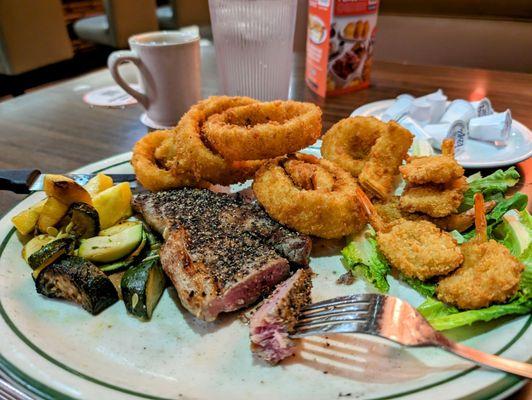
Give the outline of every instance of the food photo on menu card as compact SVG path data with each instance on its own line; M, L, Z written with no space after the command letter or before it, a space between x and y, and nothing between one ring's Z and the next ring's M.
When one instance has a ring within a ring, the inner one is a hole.
M406 3L394 0L296 0L106 1L54 0L45 4L3 0L0 27L0 142L4 150L0 169L0 399L332 399L524 399L532 397L532 327L532 222L530 202L532 174L532 74L530 13L519 1L457 4L436 0Z

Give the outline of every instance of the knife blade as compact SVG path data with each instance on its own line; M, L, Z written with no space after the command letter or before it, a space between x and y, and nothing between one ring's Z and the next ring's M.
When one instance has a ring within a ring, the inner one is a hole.
M46 175L35 169L20 169L16 170L0 170L0 190L6 190L21 194L26 194L43 190L44 178ZM138 185L134 174L105 174L112 178L114 183L129 182L132 188L136 188ZM60 174L72 179L77 183L84 186L89 180L98 174Z

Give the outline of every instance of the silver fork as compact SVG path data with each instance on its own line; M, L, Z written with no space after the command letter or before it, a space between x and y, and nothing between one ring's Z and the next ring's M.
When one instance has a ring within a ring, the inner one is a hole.
M439 332L433 329L427 321L416 309L406 302L394 297L376 294L361 294L331 299L309 305L303 310L295 327L295 332L289 337L296 338L317 335L325 335L335 333L362 333L382 337L405 346L418 347L435 346L478 364L504 371L527 378L532 378L532 364L523 363L488 354L452 341Z

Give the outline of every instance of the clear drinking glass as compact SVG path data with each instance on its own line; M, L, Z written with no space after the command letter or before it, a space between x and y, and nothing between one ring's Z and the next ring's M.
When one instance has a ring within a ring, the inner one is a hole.
M297 4L297 0L209 0L209 4L220 84L223 94L229 95L248 96L261 100L288 99L293 56L293 42Z

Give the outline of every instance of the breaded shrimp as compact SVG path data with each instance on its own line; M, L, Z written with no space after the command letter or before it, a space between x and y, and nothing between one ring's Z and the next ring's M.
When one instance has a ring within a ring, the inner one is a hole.
M431 222L441 229L448 231L456 230L460 232L466 231L468 229L474 224L474 208L461 213L454 214L444 217L438 218L434 218L424 214L414 213L409 213L401 210L399 206L400 198L397 196L392 196L389 200L383 203L375 203L375 208L383 220L387 224L399 219L403 219L415 221L423 220ZM495 207L496 203L495 201L487 201L484 206L485 213L489 212Z
M382 202L374 203L374 207L377 212L384 223L388 224L400 219L411 219L407 216L413 216L412 220L415 220L416 214L409 214L400 210L399 205L399 196L391 196L390 198Z
M456 230L460 232L463 232L469 229L474 223L475 218L474 209L469 209L469 210L456 214L452 214L446 217L440 218L432 218L431 221L441 228L448 231ZM484 213L488 213L493 210L496 205L496 201L491 200L484 203Z
M449 182L463 176L465 170L454 160L454 141L451 139L445 139L442 145L442 154L438 156L431 156L411 157L406 165L404 165L399 168L404 180L417 185L431 183L441 184Z
M433 224L427 221L408 221L400 218L390 225L385 224L367 197L361 189L357 187L357 196L369 217L370 223L377 232L377 245L392 266L407 276L425 280L435 276L446 275L458 267L462 263L463 258L456 241L450 234L438 228Z
M295 185L306 190L318 190L331 191L334 185L334 177L322 169L317 167L317 165L308 163L302 160L289 160L284 163L284 168L291 177ZM303 154L302 158L304 158Z
M399 167L405 158L410 147L413 141L413 136L409 131L393 121L390 121L387 128L376 141L369 154L368 158L359 175L359 182L365 190L373 196L382 199L388 198L391 194L394 185L394 181L399 172Z
M503 303L513 296L517 291L524 266L510 252L505 246L493 240L488 240L483 197L481 193L475 193L475 215L476 237L460 247L464 257L463 265L451 275L440 280L437 286L436 293L439 300L462 309L477 309L489 306L494 303Z
M482 308L494 303L503 303L517 292L524 267L522 263L510 253L506 247L492 239L488 241L486 218L484 211L484 199L481 193L475 193L475 216L476 236L468 242L463 244L461 248L464 258L462 266L451 275L440 280L436 289L436 293L439 299L444 302L466 310Z
M439 218L444 217L456 212L462 202L464 195L468 187L467 179L463 176L446 184L439 185L433 184L414 186L407 185L400 199L400 206L401 210L411 213L418 212L426 214L432 217Z

